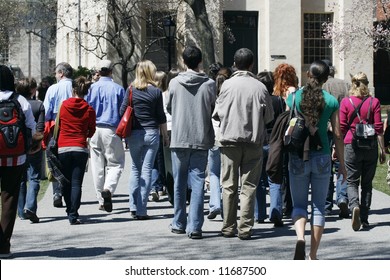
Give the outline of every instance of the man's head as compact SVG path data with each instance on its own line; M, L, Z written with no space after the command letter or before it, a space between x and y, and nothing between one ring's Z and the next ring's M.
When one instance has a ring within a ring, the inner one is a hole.
M186 47L184 51L182 56L185 64L188 68L194 70L198 68L200 63L202 62L202 53L200 49L194 46L188 46L190 47Z
M109 76L112 72L112 62L109 60L105 59L100 61L98 69L100 76Z
M60 62L56 67L55 73L57 81L62 79L67 78L71 79L73 74L73 69L70 64L69 64L65 62Z
M335 69L332 63L329 59L325 59L321 60L329 67L329 76L334 77L335 73Z
M239 70L251 70L251 69L253 66L254 60L254 56L252 51L246 48L240 48L242 49L237 50L234 56L234 63L235 67Z

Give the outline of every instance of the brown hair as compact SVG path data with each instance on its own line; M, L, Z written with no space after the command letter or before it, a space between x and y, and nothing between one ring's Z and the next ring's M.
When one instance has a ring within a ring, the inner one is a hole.
M93 83L86 78L87 77L81 76L72 81L72 87L74 92L78 97L82 98L86 95L87 95L89 89L92 84Z
M298 81L295 69L293 66L285 63L284 63L277 66L273 74L274 82L274 90L273 95L278 96L285 97L286 92L289 87L293 87L297 88L298 86Z

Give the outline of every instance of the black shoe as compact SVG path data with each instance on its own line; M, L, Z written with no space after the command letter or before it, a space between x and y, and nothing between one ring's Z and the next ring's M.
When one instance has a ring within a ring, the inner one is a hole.
M294 259L295 260L305 260L305 241L303 240L298 240L296 244Z
M241 240L250 240L251 239L251 235L249 234L245 235L238 235L238 238Z
M203 238L202 233L203 232L199 232L195 231L189 234L188 235L189 238L192 239L201 239Z
M172 228L171 231L172 233L179 234L184 234L185 232L185 230L177 229Z
M75 220L71 222L70 221L70 225L79 225L84 223L80 220L78 219Z
M111 192L107 189L106 189L101 192L101 193L103 200L104 198L104 203L103 205L106 212L112 212L113 207L112 205L112 201Z
M339 209L340 207L339 217L342 218L349 218L349 212L348 205L346 201L341 201L338 205Z
M283 221L278 219L273 221L274 225L274 227L283 227L284 225Z
M366 220L361 220L362 228L366 229L370 228L369 222Z
M232 238L236 236L234 233L222 233L221 231L220 235L223 237L228 238Z
M332 210L330 209L325 209L325 216L331 216L332 214Z
M39 219L35 213L27 209L25 209L23 210L24 216L27 220L28 219L33 223L39 223Z
M264 224L265 222L265 220L263 219L260 219L256 220L256 223L260 224Z
M101 211L105 211L104 206L103 205L99 205L99 208L97 208Z
M53 198L53 205L54 207L59 208L63 207L62 196L58 194L55 194Z
M146 220L150 219L150 216L146 215L141 216L137 215L136 218L138 220Z
M132 218L136 219L137 218L136 211L130 211L130 214Z
M219 209L217 209L212 211L208 214L207 218L211 220L215 219L217 215L221 214L221 210Z

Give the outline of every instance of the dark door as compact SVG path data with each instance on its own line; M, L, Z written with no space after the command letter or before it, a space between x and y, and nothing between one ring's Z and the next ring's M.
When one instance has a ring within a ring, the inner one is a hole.
M232 66L233 64L234 53L239 49L244 47L250 49L254 53L255 59L255 63L253 71L256 75L258 71L258 55L257 51L258 47L258 12L246 11L224 11L224 22L226 23L227 29L230 29L230 32L224 32L224 66Z

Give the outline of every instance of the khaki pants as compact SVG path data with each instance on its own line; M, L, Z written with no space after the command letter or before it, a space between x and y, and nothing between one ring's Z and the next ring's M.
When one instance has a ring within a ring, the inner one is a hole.
M256 188L260 180L262 163L263 159L262 154L262 145L256 145L246 144L246 145L230 147L221 147L221 174L223 193L222 197L223 203L223 212L224 214L222 232L225 235L233 235L238 228L238 236L246 237L251 235L251 230L254 224L254 207ZM240 220L237 229L237 218L238 198L240 203ZM241 186L240 195L238 196L239 177L241 181Z

